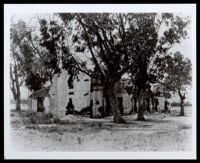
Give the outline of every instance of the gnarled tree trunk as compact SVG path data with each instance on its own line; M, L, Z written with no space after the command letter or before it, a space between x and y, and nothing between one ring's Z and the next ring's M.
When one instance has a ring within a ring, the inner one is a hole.
M169 110L168 105L168 101L165 100L165 105L164 106L165 112L166 114Z
M144 97L144 89L142 89L139 91L139 95L137 100L138 102L138 118L136 119L144 121L145 120L144 115L145 108Z
M15 99L16 105L16 109L17 111L21 111L20 102L21 104L21 100L20 96L21 98L20 93L20 87L18 83L18 81L16 85L17 85L17 93Z
M16 104L16 111L21 111L20 102L20 97L15 100Z
M147 100L146 98L147 104L146 110L150 113L151 112L150 107L150 99L148 98Z
M20 86L18 73L17 68L16 62L12 68L12 66L10 63L10 74L11 84L10 82L11 86L11 90L13 94L14 99L16 104L16 111L21 111L20 102L21 102L20 91Z
M184 106L185 94L183 96L181 93L180 88L179 91L178 91L181 102L181 107L180 116L184 116L185 114L184 110Z
M111 109L113 113L113 121L116 123L126 123L126 122L122 117L119 109L118 102L116 96L116 83L115 83L111 85L110 85L109 89L110 99L110 104L112 109Z
M137 105L137 98L134 98L134 112L137 113L138 112Z
M184 116L185 115L184 108L184 100L185 99L181 98L181 107L180 116Z
M155 97L151 98L152 106L152 110L155 111L155 104L154 100L155 102L154 98Z

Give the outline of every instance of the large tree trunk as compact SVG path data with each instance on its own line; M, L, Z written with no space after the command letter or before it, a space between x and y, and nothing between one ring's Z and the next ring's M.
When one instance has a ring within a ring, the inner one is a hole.
M16 84L17 90L17 92L15 100L16 100L16 109L17 111L21 111L20 102L21 102L20 93L20 86L18 82L18 80Z
M145 108L144 97L144 91L142 88L139 93L139 96L137 102L138 100L138 118L136 119L144 121L145 120L144 115Z
M45 110L44 105L43 103L44 99L43 97L38 97L37 100L37 111L39 112L43 112Z
M16 105L16 111L21 111L20 102L20 97L21 96L17 97L16 101L15 99Z
M184 110L184 103L185 95L186 94L182 95L180 88L178 91L178 92L181 102L181 107L180 116L184 116L185 115Z
M21 100L20 95L20 89L19 78L16 64L15 62L14 67L12 68L12 66L10 63L10 75L11 83L10 81L11 90L13 94L13 97L15 101L16 105L16 111L20 111L21 110L20 103ZM13 68L14 68L14 71L13 69Z
M165 100L165 105L164 106L165 112L166 114L169 110L168 105L168 101Z
M137 98L134 98L134 112L137 113L138 112L137 105Z
M16 108L15 106L16 111L21 111L21 109L20 102L21 104L20 92L19 88L18 88L16 93L14 95L13 93L15 102L16 106L15 104Z
M155 111L158 112L158 107L159 103L157 97L155 100Z
M110 99L110 104L112 109L111 109L113 113L113 121L116 123L126 123L126 122L122 117L119 109L118 102L116 96L116 88L115 90L116 86L116 83L114 84L109 87Z
M181 107L180 116L184 116L185 115L184 108L184 100L185 99L181 98Z
M147 104L146 110L150 113L151 112L150 107L150 99L148 98L147 100L146 98Z

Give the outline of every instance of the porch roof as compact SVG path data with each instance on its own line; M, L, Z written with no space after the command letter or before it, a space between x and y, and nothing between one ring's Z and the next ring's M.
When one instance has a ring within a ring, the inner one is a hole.
M38 98L36 97L45 97L49 95L49 92L51 85L48 86L43 88L32 93L29 97L29 98L36 99Z

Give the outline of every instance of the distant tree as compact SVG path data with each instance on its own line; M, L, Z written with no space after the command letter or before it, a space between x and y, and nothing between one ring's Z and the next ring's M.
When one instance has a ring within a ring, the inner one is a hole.
M138 27L139 31L137 36L138 40L139 47L138 52L137 66L134 65L134 68L130 69L130 75L135 85L137 91L138 113L138 120L145 120L144 115L145 108L144 101L144 94L149 87L150 87L150 83L161 83L165 76L166 71L165 73L166 65L161 63L164 56L168 55L169 50L176 44L180 43L181 39L186 39L187 33L187 26L189 23L189 18L182 18L178 16L174 16L173 14L169 13L161 13L163 14L158 14L153 17L146 19L149 21L142 21L142 19L138 20L139 22ZM140 14L138 15L144 19L148 14Z
M185 96L184 87L191 84L192 78L192 66L191 61L188 57L184 58L183 54L179 53L181 52L175 52L173 56L169 56L165 57L165 59L164 63L166 66L166 71L165 69L167 76L164 78L166 79L164 83L165 87L168 91L172 91L174 93L178 93L180 100L181 107L180 116L184 116L184 101L186 97Z
M53 70L49 66L48 68L48 63L51 62L51 57L50 59L49 54L40 44L41 40L40 39L40 35L35 33L34 28L32 27L28 27L26 23L21 20L20 19L17 23L13 23L11 27L11 47L13 47L13 51L17 51L17 52L15 56L15 61L16 60L20 69L19 71L25 83L29 90L34 91L32 92L39 90L45 86L46 82L51 81L52 81ZM43 100L45 99L42 97L38 97L37 100L37 110L40 111L44 111Z
M20 74L18 66L18 64L15 57L16 57L14 52L13 51L12 49L11 52L11 57L12 57L14 62L12 63L10 63L10 77L11 81L10 82L10 86L13 96L13 97L15 101L16 105L15 109L18 111L22 110L21 109L20 104L21 97L20 99L20 86L22 85L22 81L20 81Z
M10 36L10 75L10 86L16 105L16 110L19 111L21 110L20 105L21 98L20 87L23 83L24 79L23 78L22 72L22 68L20 63L18 59L20 55L19 45L20 45L25 36L26 32L25 24L21 21L20 21L17 23L16 24L11 21Z

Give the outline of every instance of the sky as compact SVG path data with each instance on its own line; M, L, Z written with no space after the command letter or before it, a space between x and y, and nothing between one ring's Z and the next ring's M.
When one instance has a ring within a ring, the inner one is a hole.
M190 49L194 48L192 46L192 41L193 37L192 33L191 26L190 26L187 31L188 33L188 39L182 40L181 43L174 46L172 48L170 51L173 53L177 51L179 51L186 57L190 58L192 61L192 50ZM11 17L13 21L14 22L15 22L20 19L21 19L26 22L26 23L31 25L32 24L36 24L37 20L37 17L41 17L45 16L46 18L51 17L52 17L53 14L46 13L40 14L32 13L29 13L25 14L13 14ZM21 98L25 100L30 92L26 87L22 87L21 90ZM191 89L190 86L187 90L186 99L188 99L188 101L191 101L192 96L191 93ZM176 97L178 96L176 96L174 97L175 101L180 100ZM190 15L182 13L183 16L190 16ZM11 99L12 97L12 92L11 94Z
M192 55L191 50L192 46L192 42L191 40L193 39L192 34L191 28L191 24L190 24L188 29L187 30L188 34L187 39L181 40L181 43L179 44L174 45L171 50L172 52L179 51L185 56L190 58L191 59L192 59ZM54 14L48 13L41 13L43 14L35 13L29 13L23 14L19 13L21 14L13 14L11 17L13 21L14 22L15 22L21 19L26 22L26 23L30 25L34 25L37 24L37 17L43 18L42 17L48 18L51 17L52 19L53 15ZM181 13L182 14L177 14L184 17L189 16L190 16L189 14Z

